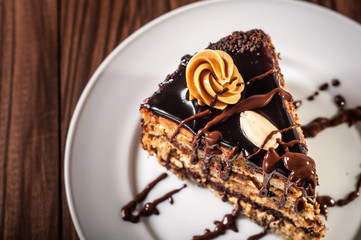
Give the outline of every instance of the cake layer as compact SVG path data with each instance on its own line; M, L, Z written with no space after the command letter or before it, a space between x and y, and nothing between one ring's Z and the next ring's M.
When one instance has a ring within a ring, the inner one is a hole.
M199 186L211 188L216 194L219 197L230 202L235 206L239 203L242 207L242 213L261 226L265 226L273 215L275 219L270 226L271 231L280 235L285 239L319 239L324 235L325 227L318 215L319 211L318 204L303 197L302 213L297 212L296 203L302 194L301 190L291 186L284 205L279 208L279 200L284 193L285 179L281 176L276 176L271 179L269 185L269 193L267 198L263 198L259 196L259 192L262 186L263 176L261 171L248 165L246 160L243 155L239 155L234 161L227 177L224 176L227 164L227 149L221 154L213 158L206 170L204 166L205 155L203 150L198 151L199 157L199 163L194 165L190 163L190 158L192 150L191 143L194 135L186 129L181 129L177 137L170 144L170 140L177 126L174 122L162 117L153 114L147 109L141 110L143 120L142 125L144 133L142 137L142 144L143 148L151 153L156 153L159 163L182 178L186 178L196 182Z

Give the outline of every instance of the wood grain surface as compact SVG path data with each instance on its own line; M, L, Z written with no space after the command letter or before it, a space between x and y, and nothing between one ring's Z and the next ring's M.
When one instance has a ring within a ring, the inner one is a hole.
M24 0L0 0L0 239L78 239L69 212L64 189L63 172L63 162L65 143L68 128L74 108L87 82L101 62L120 42L149 21L169 11L195 1L193 0ZM343 14L361 23L361 0L311 0L310 2L327 7Z

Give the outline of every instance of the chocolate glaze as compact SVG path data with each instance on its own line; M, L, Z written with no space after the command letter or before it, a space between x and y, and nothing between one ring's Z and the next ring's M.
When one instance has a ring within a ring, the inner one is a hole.
M233 210L231 214L227 214L224 216L222 221L214 221L215 227L213 231L211 231L208 229L206 229L204 234L202 235L197 235L192 237L192 240L200 240L213 239L221 235L224 235L227 229L229 229L233 231L238 232L238 229L236 225L236 220L241 210L241 206L239 204L236 209Z
M260 30L254 30L247 32L236 32L229 36L215 43L208 46L209 49L217 49L222 50L230 54L233 60L244 80L247 85L241 97L241 101L256 95L262 95L268 93L281 85L278 73L278 66L275 65L276 60L273 54L273 50L266 43L268 40L266 35ZM160 86L159 90L151 97L144 102L143 107L150 109L153 113L169 119L179 124L184 120L207 109L211 109L212 113L206 116L190 121L183 123L182 127L186 128L195 135L211 120L222 114L221 110L199 105L196 101L191 101L187 98L188 93L185 76L185 68L191 56L187 55L182 59L178 69L165 80ZM227 117L226 121L221 121L216 125L212 125L212 131L218 131L222 133L222 139L220 144L231 149L236 146L240 147L239 151L246 157L258 150L257 147L252 144L243 133L240 127L239 117L238 113ZM280 94L275 94L268 104L254 110L267 118L279 129L283 129L293 124L292 118L285 106L285 100ZM265 151L260 154L248 159L250 166L261 169L263 158ZM292 129L282 135L282 140L286 141L290 141L295 139L300 140L300 136L296 130ZM290 172L281 165L277 170L278 174L287 177ZM291 150L296 152L305 153L305 150L301 146L295 145ZM202 141L195 141L194 149L205 146ZM263 75L263 80L252 81L252 83L247 84L251 79ZM204 131L196 138L204 139ZM193 163L198 162L195 158Z
M178 192L187 186L185 184L180 188L169 192L157 199L152 202L148 202L144 204L143 208L140 210L138 214L134 215L133 216L133 212L138 204L144 201L148 194L153 188L156 184L168 176L165 172L158 177L146 186L144 190L141 192L132 200L121 209L122 219L130 222L135 223L139 222L140 217L146 217L150 216L154 214L157 215L159 214L159 210L157 209L157 205L165 200L169 199L169 200L172 205L173 201L172 195Z

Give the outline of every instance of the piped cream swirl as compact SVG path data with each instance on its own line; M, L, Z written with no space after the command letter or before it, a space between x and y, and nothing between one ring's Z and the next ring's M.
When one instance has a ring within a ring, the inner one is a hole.
M219 109L224 109L228 105L237 103L241 97L241 93L244 89L244 81L233 61L230 55L223 51L206 49L194 55L189 62L186 69L186 79L189 92L190 100L197 99L200 105L207 105Z

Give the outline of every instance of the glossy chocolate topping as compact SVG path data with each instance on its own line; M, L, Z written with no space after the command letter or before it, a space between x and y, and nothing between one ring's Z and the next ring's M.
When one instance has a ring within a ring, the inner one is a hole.
M281 85L278 72L277 60L273 52L273 47L267 44L268 38L261 30L253 30L248 32L236 32L229 36L215 43L208 46L209 49L215 49L224 51L231 56L245 82L245 89L242 93L241 99L239 103L229 106L223 111L207 106L201 106L194 100L190 102L185 76L185 70L188 62L191 56L188 55L182 58L179 68L162 83L158 91L144 102L143 107L150 109L153 113L164 117L170 119L186 128L195 135L194 148L200 147L204 148L204 143L198 140L204 139L204 133L211 131L218 131L223 135L220 144L229 148L239 147L239 150L246 158L259 149L251 143L242 131L240 124L239 113L242 111L252 109L268 119L279 129L284 129L293 125L293 121L285 105L285 99L286 93L280 89ZM261 169L264 155L266 151L262 150L261 153L254 156L248 159L250 166ZM282 139L285 143L294 140L300 140L300 137L295 129L282 133ZM208 109L212 112L201 117L184 122L182 121ZM276 170L280 174L287 177L291 172L282 165ZM295 152L306 153L301 145L296 144L289 150ZM281 155L285 152L281 147L275 150ZM261 101L250 101L246 99L256 98L257 95ZM195 165L198 159L192 159ZM247 105L243 104L248 101Z

